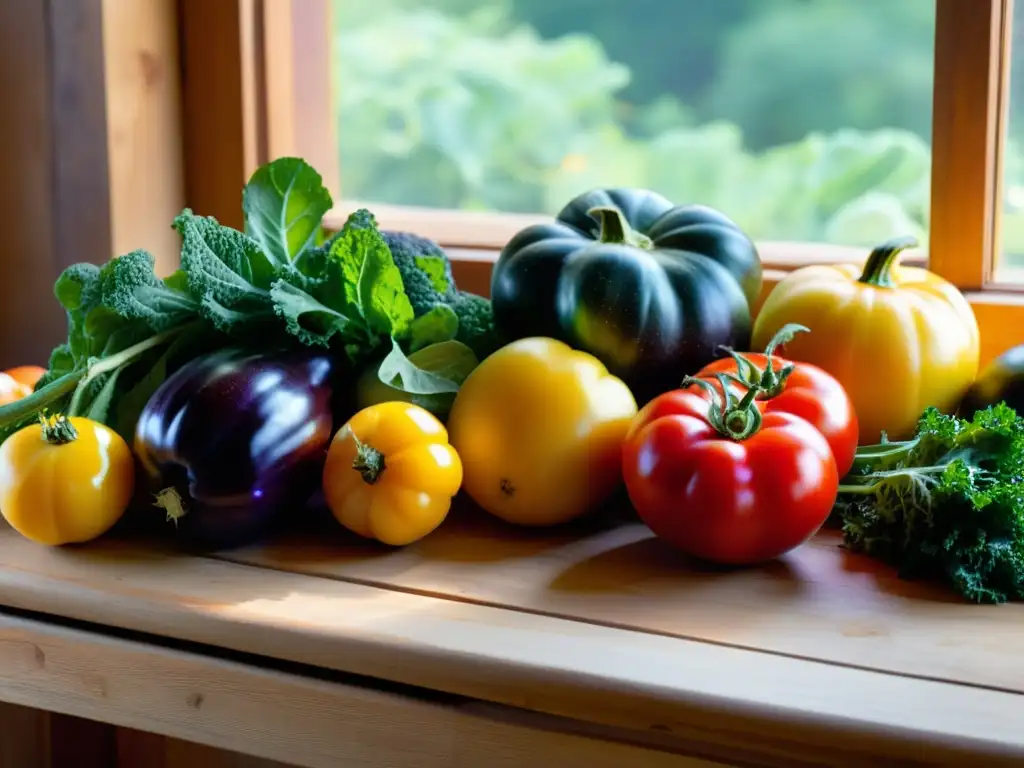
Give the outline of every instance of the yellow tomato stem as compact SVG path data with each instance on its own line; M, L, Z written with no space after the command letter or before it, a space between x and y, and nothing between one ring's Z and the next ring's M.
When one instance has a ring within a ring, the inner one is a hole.
M353 433L352 437L357 447L356 456L352 464L353 469L359 472L366 483L372 485L377 481L386 468L385 456L382 452L363 442Z
M51 419L47 419L45 415L40 414L42 438L51 445L64 445L72 442L78 438L78 433L74 426L63 414L59 414Z
M598 206L589 210L588 215L597 220L601 227L599 239L600 243L617 244L622 244L644 249L652 249L653 241L645 235L632 229L621 210L611 206Z
M918 243L914 237L899 237L887 241L873 250L869 256L859 279L860 283L881 287L893 287L891 276L891 270L901 252L909 248L917 247Z

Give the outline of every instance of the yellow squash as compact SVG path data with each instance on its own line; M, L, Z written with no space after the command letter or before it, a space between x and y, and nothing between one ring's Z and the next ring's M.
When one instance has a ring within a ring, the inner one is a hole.
M464 489L479 507L514 524L543 526L561 523L582 515L606 499L621 482L621 449L627 429L638 408L628 386L608 372L597 358L549 338L524 338L501 348L483 361L467 378L457 395L447 423L451 440L464 463Z
M910 438L925 407L932 406L951 414L977 374L979 363L979 327L969 302L951 283L924 269L898 265L899 252L917 244L911 239L893 239L872 251L862 269L854 265L815 265L796 270L781 281L768 296L755 322L751 348L762 349L783 325L793 322L807 327L812 333L799 334L785 344L785 357L814 364L834 375L848 392L858 415L860 445L878 443L883 430L892 441Z
M462 466L458 455L449 443L446 429L437 418L422 407L406 402L391 401L369 406L355 414L336 434L329 448L323 473L323 490L326 503L340 524L358 535L396 546L409 544L431 533L445 519L462 480Z
M52 546L84 542L97 538L108 530L122 517L132 498L134 490L134 459L126 442L115 432L104 425L86 418L58 416L23 428L0 444L0 512L13 528L29 540Z

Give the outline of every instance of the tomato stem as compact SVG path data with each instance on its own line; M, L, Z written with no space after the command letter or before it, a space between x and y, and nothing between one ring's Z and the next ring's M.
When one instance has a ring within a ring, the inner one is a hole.
M718 348L733 358L737 366L737 376L730 378L747 387L758 387L757 398L762 400L774 398L784 390L787 380L795 369L795 365L789 362L776 370L774 366L776 362L774 355L777 348L793 339L796 334L802 332L810 332L809 328L796 323L787 323L779 329L769 342L765 349L766 365L763 371L747 358L728 347Z
M352 465L353 469L359 472L366 483L371 485L375 483L386 468L385 456L382 452L363 442L351 431L351 435L356 445L356 455Z
M597 220L601 228L598 242L613 244L623 244L648 250L653 248L653 241L647 236L633 229L629 224L621 210L612 206L598 206L588 210L588 215Z
M909 248L914 248L918 246L917 240L912 237L898 237L889 240L877 247L870 253L858 282L879 287L893 287L891 276L891 270L901 252Z
M708 413L709 423L723 436L733 440L740 441L747 439L758 432L762 424L762 414L755 401L759 390L756 386L749 387L743 398L738 398L729 386L729 375L715 374L725 399L713 385L706 380L688 376L682 383L683 388L695 384L708 391L711 397L711 402Z
M49 419L42 412L39 417L41 424L42 438L51 445L64 445L73 442L78 436L77 430L64 414L58 414Z

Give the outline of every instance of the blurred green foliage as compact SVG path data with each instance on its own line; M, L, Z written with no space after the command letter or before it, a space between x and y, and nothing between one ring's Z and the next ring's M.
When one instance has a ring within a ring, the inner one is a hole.
M911 234L926 242L930 183L930 141L935 5L931 0L709 0L668 3L663 0L337 0L335 35L341 165L347 196L374 202L476 210L553 213L574 195L596 186L624 185L651 188L678 202L702 202L728 213L755 238L828 242L868 247L894 234ZM1008 251L1024 254L1024 215L1011 211L1003 225ZM1024 177L1020 155L1012 145L1007 155L1008 197Z

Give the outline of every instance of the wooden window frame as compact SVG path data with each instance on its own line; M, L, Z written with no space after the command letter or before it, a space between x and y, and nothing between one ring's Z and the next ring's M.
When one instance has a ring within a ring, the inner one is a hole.
M241 227L240 187L256 167L274 157L298 154L320 170L337 203L326 223L336 228L359 203L344 200L338 174L336 116L332 101L332 0L83 0L74 18L59 12L60 0L28 4L0 0L9 21L0 32L0 56L21 59L43 82L12 80L11 114L32 113L21 122L0 127L4 166L33 181L11 216L19 223L8 231L11 254L0 265L0 323L36 333L34 338L0 339L0 364L43 355L64 332L52 302L38 302L65 263L84 259L98 262L140 246L152 250L163 273L175 267L178 243L169 221L184 206ZM992 282L999 228L1002 178L1000 149L1005 135L1009 32L1013 0L937 0L929 268L956 284L970 299L982 330L982 362L1024 340L1024 287ZM412 230L437 240L451 252L457 281L467 290L488 294L491 266L502 244L519 228L543 217L430 210L370 204L382 226ZM865 249L810 243L758 242L766 270L764 296L789 271L809 263L862 261ZM43 155L36 151L33 120L43 125ZM42 40L43 59L25 43L31 32ZM909 253L906 262L925 264L925 253ZM82 98L64 98L70 87Z

